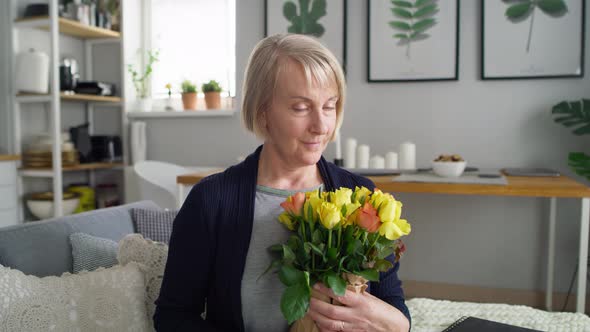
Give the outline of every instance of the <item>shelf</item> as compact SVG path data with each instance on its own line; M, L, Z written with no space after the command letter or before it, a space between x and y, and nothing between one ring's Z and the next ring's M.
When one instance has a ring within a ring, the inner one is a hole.
M179 118L202 117L231 117L237 111L233 110L200 110L196 111L156 111L148 112L138 111L128 112L126 116L130 119L141 119L164 118Z
M76 21L60 17L58 18L59 26L59 32L63 34L79 38L90 39L110 38L111 39L120 39L121 35L119 32L101 28L86 25ZM36 29L49 30L50 24L50 20L48 16L24 18L15 20L15 27L20 28L32 28Z
M122 99L116 96L101 96L97 95L77 94L72 94L60 93L60 97L62 101L85 102L108 103L121 103ZM16 97L16 101L22 103L31 103L50 102L52 97L50 94L19 93Z
M86 171L90 170L111 169L120 168L125 165L122 163L86 163L73 166L67 166L62 168L62 171L65 172ZM19 175L27 177L53 177L53 168L19 168Z
M21 156L19 155L6 155L0 154L0 162L3 161L17 161L21 160Z

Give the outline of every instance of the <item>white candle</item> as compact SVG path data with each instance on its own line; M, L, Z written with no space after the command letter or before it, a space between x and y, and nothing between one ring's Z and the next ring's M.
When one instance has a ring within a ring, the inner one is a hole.
M338 159L342 159L341 143L341 139L340 132L341 131L337 130L335 135L336 141L335 139L336 150L336 154L335 158Z
M357 153L356 168L365 168L363 169L369 168L369 164L370 148L368 145L359 145L357 149Z
M371 157L369 163L369 168L374 169L384 169L385 167L385 162L384 158L378 155Z
M357 140L353 138L349 138L346 140L345 147L344 164L346 168L355 168L356 163L355 162L356 158Z
M398 169L398 154L395 152L388 152L385 157L385 168L390 169Z
M399 151L399 169L416 169L416 147L414 143L409 142L405 142L400 144Z

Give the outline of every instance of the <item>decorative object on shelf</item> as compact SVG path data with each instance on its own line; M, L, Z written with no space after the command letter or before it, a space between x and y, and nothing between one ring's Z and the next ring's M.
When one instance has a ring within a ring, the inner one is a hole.
M369 168L372 169L384 169L385 167L385 160L382 156L378 155L374 155L376 156L372 156L369 161Z
M74 91L79 94L84 94L102 96L115 96L116 87L114 83L110 83L98 81L77 81Z
M207 109L221 109L221 100L220 93L222 89L217 81L211 79L208 83L204 83L201 88L203 93L204 93L206 106Z
M72 184L67 188L66 192L71 192L76 193L80 195L79 200L79 204L74 213L78 213L90 211L96 209L95 196L95 192L93 188L86 184Z
M454 154L452 155L441 155L435 159L432 163L432 169L435 174L442 177L458 177L462 175L465 169L467 164L465 160L459 155Z
M359 168L369 168L370 151L370 147L368 145L362 144L357 147L356 156L356 167Z
M34 3L26 6L23 15L24 18L32 17L49 16L49 4L45 3Z
M140 110L145 111L151 111L152 107L152 102L148 95L148 79L151 74L153 70L153 66L159 59L159 50L149 50L147 53L148 57L147 59L147 63L143 72L141 73L138 72L133 64L128 64L128 71L131 75L131 78L134 85L136 91L136 95L139 101Z
M482 79L506 79L584 77L584 48L585 0L546 0L534 1L530 0L508 1L482 1L482 51Z
M101 184L96 186L96 192L97 208L101 209L104 208L121 205L120 204L118 188L117 184L113 183L106 184Z
M35 217L41 220L53 217L54 213L54 203L53 201L54 197L53 192L41 192L29 194L27 198L25 198L28 209ZM73 213L79 205L79 194L77 193L64 191L62 201L63 211L63 215L68 215Z
M355 168L356 166L356 156L357 140L354 138L347 138L345 143L345 147L344 164L345 168Z
M337 130L335 134L335 155L334 164L337 166L343 167L344 166L344 162L342 158L341 136L340 131L341 130Z
M73 93L77 85L79 77L79 72L78 63L76 59L72 57L64 57L60 65L60 91L67 93Z
M579 136L586 135L590 135L590 99L581 99L583 100L570 102L564 101L560 102L552 108L552 114L555 116L554 121L563 125L568 128L573 127L573 134ZM590 156L584 152L570 152L568 156L568 163L574 172L590 181Z
M53 163L52 157L53 153L52 152L53 138L48 134L40 135L31 143L23 154L23 166L29 168L51 168ZM78 151L75 150L74 145L70 140L70 133L64 132L61 136L62 166L73 166L79 164L79 160Z
M84 124L72 127L69 128L70 135L79 155L79 160L83 163L92 161L91 154L92 149L90 136L89 131L89 123Z
M107 0L106 4L107 14L107 21L108 19L110 25L110 29L114 30L115 31L121 31L120 26L121 19L120 14L120 0Z
M398 154L395 152L391 152L391 151L387 153L386 152L385 161L385 168L390 169L398 169Z
M308 0L291 0L287 1L275 0L265 0L265 36L281 33L295 33L309 35L315 37L332 51L340 62L345 72L346 70L346 16L347 0L314 0L313 2Z
M368 5L369 20L368 33L368 82L438 81L443 80L458 80L459 26L459 9L458 0L440 1L425 1L421 0L407 1L369 0ZM434 61L431 54L436 54Z
M121 162L122 160L122 144L120 136L106 135L94 135L90 137L91 141L91 157L93 161L98 162L110 162L108 163Z
M183 106L183 110L197 110L197 88L195 84L189 80L184 80L181 85L181 91Z
M49 93L49 58L46 53L30 49L29 51L23 52L18 54L16 60L15 77L16 75L16 90L19 92L24 92L44 94Z
M171 93L172 95L171 88L172 90L172 85L171 83L167 83L165 87L167 89L167 93L168 97L166 100L165 110L168 111L173 111L174 109L172 105L172 100Z
M409 142L405 142L399 145L399 168L403 170L412 170L416 169L416 148L415 144Z

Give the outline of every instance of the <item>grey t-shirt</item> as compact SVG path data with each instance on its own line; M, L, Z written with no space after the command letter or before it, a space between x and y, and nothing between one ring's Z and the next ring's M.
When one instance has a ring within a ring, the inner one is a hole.
M293 195L296 191L281 190L258 185L256 192L252 233L247 255L244 273L242 278L241 291L242 314L246 332L271 331L287 331L289 327L280 310L280 302L284 287L276 274L270 272L260 277L272 261L273 257L267 249L272 245L286 242L292 233L282 224L278 221L278 217L284 210L280 205L288 196ZM298 191L313 191L319 188L323 189L323 185L315 188L306 189Z

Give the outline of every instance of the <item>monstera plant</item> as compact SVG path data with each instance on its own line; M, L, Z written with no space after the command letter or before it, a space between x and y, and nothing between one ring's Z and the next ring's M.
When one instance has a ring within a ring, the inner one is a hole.
M554 121L572 129L573 134L580 136L590 134L590 99L582 99L584 100L571 102L563 101L552 107L552 112L555 116ZM590 180L590 156L585 154L584 152L569 152L569 165L577 174Z
M292 23L288 28L288 32L300 34L311 35L319 38L324 34L325 30L322 24L318 23L319 19L327 14L326 6L326 0L299 0L299 15L297 12L297 5L292 1L286 1L283 7L283 14L286 19Z
M399 39L401 45L406 45L406 57L410 60L410 47L412 42L426 39L430 36L424 32L433 27L437 22L434 16L439 10L437 3L433 0L417 0L413 1L391 0L393 6L391 10L393 15L399 20L389 21L390 27L399 32L392 37Z
M502 0L509 6L506 10L505 14L508 19L514 23L522 22L530 18L529 32L526 47L526 52L529 53L535 13L537 8L542 12L551 17L558 18L565 15L568 9L564 0Z

